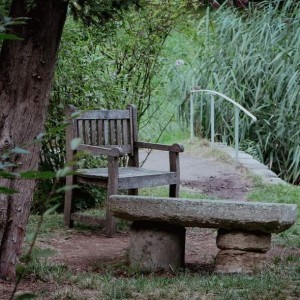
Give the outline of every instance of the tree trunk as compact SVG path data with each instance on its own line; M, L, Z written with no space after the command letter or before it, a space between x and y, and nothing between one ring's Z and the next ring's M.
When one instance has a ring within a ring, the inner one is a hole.
M5 150L16 146L26 148L31 154L18 154L11 158L18 166L12 170L18 172L37 169L40 146L32 143L36 137L43 129L54 70L61 36L67 12L68 1L60 0L38 0L34 1L18 0L12 0L10 17L28 17L26 24L14 27L13 32L24 39L20 41L4 41L0 57L0 154ZM0 186L4 186L20 191L12 196L0 195L0 217L4 215L5 221L2 227L0 222L0 277L7 280L15 279L15 269L20 254L31 204L35 183L29 180L9 180L0 178Z

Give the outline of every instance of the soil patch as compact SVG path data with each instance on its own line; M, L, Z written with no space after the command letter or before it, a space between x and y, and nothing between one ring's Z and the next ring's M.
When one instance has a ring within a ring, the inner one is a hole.
M53 233L50 237L38 239L37 246L41 248L49 248L54 250L54 255L48 258L48 262L55 264L62 264L67 266L75 272L95 272L103 270L103 265L111 264L115 266L118 263L123 264L127 261L129 244L129 233L118 233L112 238L106 238L102 231L79 231L74 229L61 232ZM181 157L181 174L182 188L194 191L200 191L210 196L223 199L231 199L244 200L252 185L251 181L247 179L243 170L225 162L221 162L215 158L183 154ZM213 272L214 258L218 251L216 244L216 230L208 229L190 228L187 230L186 243L186 267L193 272ZM20 290L42 291L45 290L51 291L59 288L55 282L51 283L43 283L34 279L28 278L21 283ZM145 168L162 169L168 169L168 156L164 153L153 152L147 160L144 166ZM275 257L281 258L291 255L300 256L300 249L288 249L280 247L273 247L269 253L271 259ZM14 287L10 284L1 282L0 292L0 299L7 299L9 291ZM125 275L120 271L120 276ZM161 163L166 161L166 165Z

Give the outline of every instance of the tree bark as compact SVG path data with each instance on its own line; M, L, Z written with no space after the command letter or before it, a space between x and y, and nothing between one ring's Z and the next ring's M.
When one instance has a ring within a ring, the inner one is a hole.
M20 41L4 41L1 51L0 60L0 154L5 150L16 146L26 148L31 154L16 155L10 159L19 166L13 168L14 172L37 169L40 146L32 143L36 137L43 129L59 44L67 12L68 1L60 0L41 0L32 1L20 0L12 0L10 16L14 18L19 17L28 17L26 24L15 27L13 32L24 39ZM12 196L0 195L0 215L5 218L4 224L0 222L0 277L7 280L15 279L15 270L21 250L30 209L35 183L29 180L9 180L0 178L0 186L4 186L20 191Z

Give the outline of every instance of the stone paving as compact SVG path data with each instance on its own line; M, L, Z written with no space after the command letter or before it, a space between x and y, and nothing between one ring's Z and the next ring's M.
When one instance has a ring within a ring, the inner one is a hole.
M260 176L262 178L262 182L268 184L285 184L286 182L278 177L277 175L266 166L255 159L250 155L246 153L243 151L239 151L238 155L238 159L239 163L240 164L248 170L248 171L254 175ZM230 156L234 161L235 159L235 149L226 145L219 143L218 142L215 146L220 150L224 152Z
M237 168L234 162L235 160L235 149L220 143L215 143L214 145L218 150L222 151L232 158L233 162L231 163L225 162L215 157L205 154L200 150L195 153L184 152L180 154L181 181L184 188L186 183L192 182L192 183L208 181L212 183L212 180L216 181L219 179L230 179L230 181L235 182L240 185L247 187L247 183L242 180L246 178L240 169L242 168ZM239 151L238 159L240 165L248 170L252 174L261 177L263 183L270 184L282 184L287 183L281 179L266 166L255 159L250 155L242 151ZM168 153L163 151L151 151L148 157L146 151L140 151L140 162L144 161L147 156L147 158L143 166L146 168L161 170L168 170L169 167L168 162Z

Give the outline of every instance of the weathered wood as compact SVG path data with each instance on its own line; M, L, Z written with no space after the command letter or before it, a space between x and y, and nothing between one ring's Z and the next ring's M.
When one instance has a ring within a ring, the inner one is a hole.
M89 120L84 120L83 123L83 129L84 139L83 139L85 144L91 144L90 133L90 124Z
M130 144L129 131L128 132L129 125L128 127L129 121L127 120L122 120L122 125L123 139L123 143L126 144Z
M119 167L119 178L122 179L141 177L142 178L146 176L150 176L148 177L155 176L153 177L168 174L172 174L172 176L176 176L176 172L171 172L152 170L147 169L143 168L127 167ZM76 171L78 175L89 178L101 178L103 179L108 177L109 175L109 168L92 168L88 169L79 169Z
M115 157L109 157L108 160L108 170L109 174L108 179L107 196L106 203L106 233L107 237L111 237L115 234L116 230L116 221L110 210L109 202L110 200L110 196L118 193L118 188L119 173L118 166L118 159Z
M74 157L74 152L71 148L70 145L72 140L76 135L76 128L77 128L76 124L76 120L74 120L71 116L76 110L74 106L70 105L66 107L66 113L67 121L70 125L66 127L66 160L67 162L72 161L73 161ZM64 212L64 225L68 227L73 227L73 222L71 219L71 215L74 209L73 200L72 202L73 195L73 191L72 189L65 191ZM66 185L73 185L75 182L74 177L75 176L71 175L66 177ZM71 165L72 171L75 171L75 165Z
M138 188L134 188L136 189L128 189L128 195L138 195L138 190L139 192Z
M105 155L119 157L123 156L123 151L121 147L114 146L108 147L91 146L91 145L80 144L77 149L79 151L84 151L88 152L93 155Z
M98 142L98 137L99 135L97 129L97 121L95 120L91 120L91 145L98 146L100 146Z
M100 225L105 226L105 222L106 222L104 218L95 217L93 216L85 215L78 213L72 213L71 216L71 220L73 221L77 221L85 224L98 226Z
M151 187L158 186L169 185L173 184L176 179L176 174L174 173L165 173L163 174L151 175L137 176L133 177L129 177L125 179L120 179L119 188L120 189L124 189L128 190L131 189L135 189L143 187Z
M176 184L177 180L176 173L174 172L156 171L139 168L129 167L119 168L119 176L118 183L119 189L128 189L126 190L135 189L141 187L161 186L164 185ZM81 169L77 170L77 183L92 183L101 187L105 186L110 174L108 168L96 168L92 169Z
M106 188L108 191L108 196L118 193L118 190L128 190L129 195L138 195L138 188L165 185L170 185L170 195L174 197L178 197L180 176L179 167L179 158L178 153L183 151L182 146L175 144L173 146L138 142L137 121L137 111L134 105L129 105L127 110L123 111L118 110L110 111L92 111L80 112L73 120L72 126L72 137L69 138L68 151L70 151L70 142L73 137L81 137L84 143L79 145L76 151L84 151L94 155L104 155L108 156L108 168L76 169L76 175L67 179L68 184L74 183L91 184ZM156 171L139 168L139 157L138 153L139 147L170 151L170 172L162 171ZM106 225L106 232L107 236L112 236L115 232L115 220L110 211L108 206L109 198L107 198ZM71 227L74 220L70 217L73 211L73 198L72 193L65 197L71 200L66 200L65 219L65 224ZM118 159L125 154L129 154L128 167L118 167ZM74 107L72 112L77 111ZM70 156L66 161L70 161Z
M77 120L77 127L76 129L77 133L77 137L82 139L84 141L82 142L86 142L84 140L84 132L83 121L81 120ZM69 147L69 145L66 146Z
M130 118L128 110L92 110L90 111L78 111L79 115L77 118L80 119L88 120L91 119L102 119L109 120L114 119L112 120L121 119L128 119Z
M179 156L178 152L169 152L169 156L170 172L175 172L176 174L176 184L171 184L169 187L169 196L172 197L179 197L180 178L180 169L179 160Z
M143 148L157 150L166 151L179 152L183 152L184 150L183 146L178 144L168 145L154 143L142 142L135 142L134 145L135 146L139 148Z
M128 106L131 118L130 127L130 134L131 132L130 140L131 138L130 143L132 146L132 152L130 156L129 157L128 165L130 166L139 167L139 154L138 149L135 145L136 141L137 142L138 137L137 126L138 128L137 119L137 111L135 106L131 105Z
M115 120L111 120L109 121L110 127L110 143L111 145L115 145L117 144L116 137L116 125Z
M109 122L108 120L104 120L103 123L103 141L104 139L103 145L108 145L110 144L109 137Z
M97 129L98 139L98 143L97 145L99 146L104 145L103 136L103 120L97 120Z
M121 120L117 120L116 122L117 122L116 132L117 138L116 137L117 141L117 145L121 145L123 144L122 133L122 125Z

